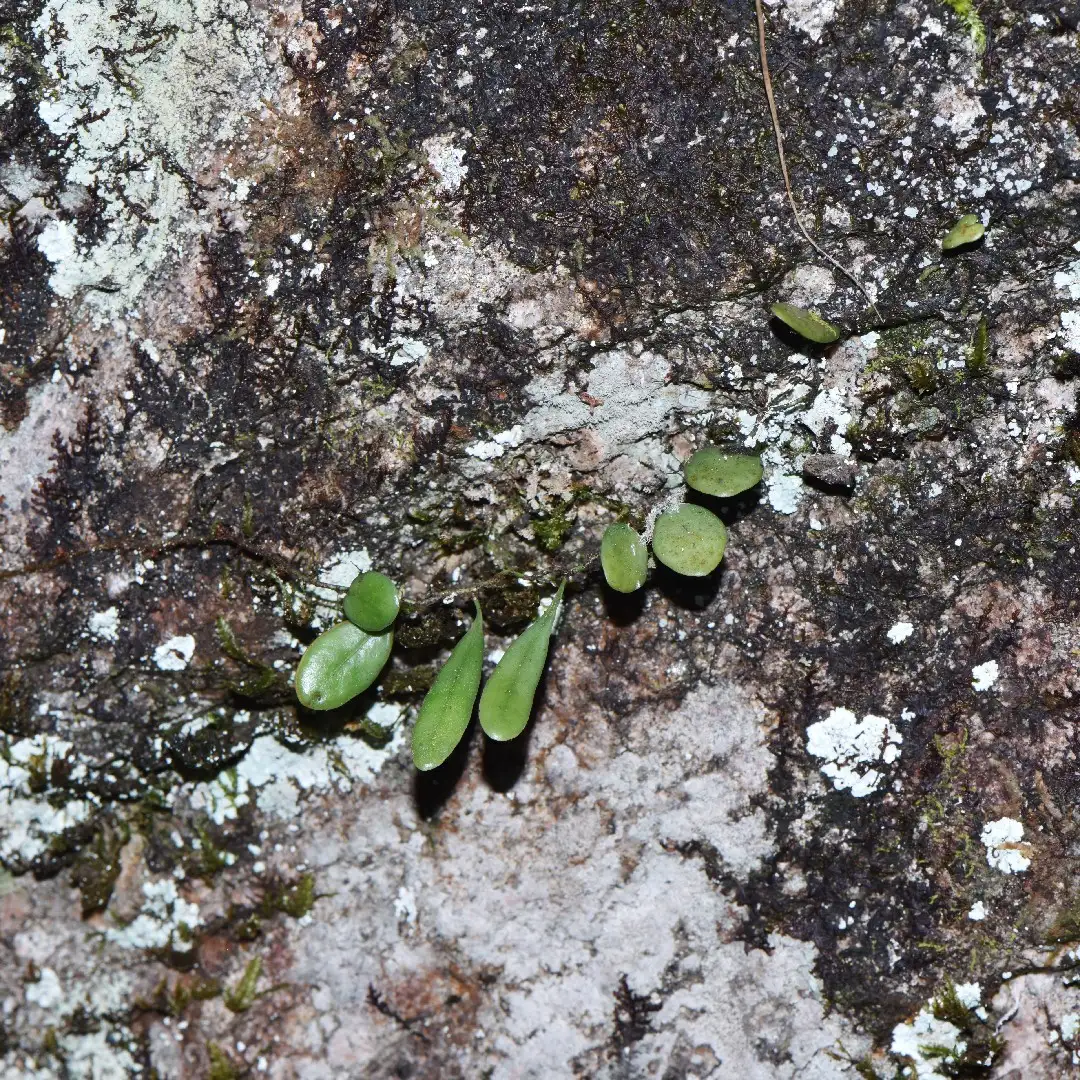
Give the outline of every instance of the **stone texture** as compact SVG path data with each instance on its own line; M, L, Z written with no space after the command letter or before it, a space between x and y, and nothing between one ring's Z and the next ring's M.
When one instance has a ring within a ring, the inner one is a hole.
M714 1077L1059 1076L1073 1066L1080 1031L1077 756L1080 629L1075 520L1080 487L1080 102L1076 11L1049 4L886 6L798 0L769 9L770 56L797 198L821 241L866 284L874 306L799 239L783 196L759 74L752 8L642 0L559 6L366 0L349 5L185 0L14 0L0 42L0 1047L5 1077ZM519 744L485 744L478 733L433 776L410 770L407 732L425 686L481 598L493 651L505 646L565 576L569 600L533 724ZM732 536L721 570L689 584L658 570L639 598L605 594L595 557L604 525L621 512L638 528L681 492L680 463L708 442L762 452L763 485L720 507ZM402 581L412 606L384 679L353 705L323 717L298 711L289 682L303 646L332 619L342 586L372 565ZM779 300L814 308L844 330L825 351L777 337L767 307ZM943 257L940 238L969 211L990 223L982 243Z

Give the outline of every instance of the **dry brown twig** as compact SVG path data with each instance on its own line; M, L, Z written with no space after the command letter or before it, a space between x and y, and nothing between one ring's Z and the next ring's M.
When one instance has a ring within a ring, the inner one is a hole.
M765 20L762 0L755 0L760 58L764 87L769 109L787 199L799 232L812 248L855 285L875 313L880 318L874 299L855 275L825 250L809 233L805 226L795 201L785 156L783 140L767 57Z

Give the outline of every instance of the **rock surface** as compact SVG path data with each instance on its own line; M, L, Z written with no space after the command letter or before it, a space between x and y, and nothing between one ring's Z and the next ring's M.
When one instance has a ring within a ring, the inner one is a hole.
M334 4L225 0L11 0L0 42L0 1054L5 1077L836 1077L1061 1077L1080 1060L1080 798L1077 793L1080 602L1076 525L1080 483L1080 38L1075 5L790 1L768 12L770 56L797 200L822 243L865 284L874 305L800 239L784 199L759 72L753 7L642 0L559 5L367 0ZM419 779L409 765L408 729L424 690L480 597L498 651L566 576L569 600L532 726L517 744L468 743L445 767ZM656 570L640 601L606 594L594 559L604 525L621 513L637 526L681 490L680 463L709 442L763 453L764 483L721 509L732 537L720 571L690 585ZM374 565L402 582L413 607L379 687L333 715L299 712L289 683L299 656L355 574ZM767 310L777 300L815 309L845 331L824 351L778 336ZM964 212L989 223L981 243L943 256L939 241ZM854 478L849 491L804 484L822 459Z

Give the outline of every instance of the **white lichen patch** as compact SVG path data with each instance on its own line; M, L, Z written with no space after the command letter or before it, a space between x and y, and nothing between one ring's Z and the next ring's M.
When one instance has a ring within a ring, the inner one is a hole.
M813 944L773 933L766 952L725 936L718 928L740 925L731 900L716 888L699 857L683 853L703 837L726 874L747 875L775 850L773 834L756 794L766 792L772 762L766 710L741 688L725 683L697 688L676 708L652 707L635 717L619 717L620 734L596 714L573 741L556 739L550 723L537 724L525 773L509 793L496 792L485 784L462 784L443 811L456 827L430 830L408 791L343 802L332 839L335 858L327 859L328 836L304 833L295 857L320 869L319 934L296 931L289 942L290 967L279 977L320 988L315 1000L327 1040L310 1049L333 1075L349 1075L379 1052L386 1028L377 1013L356 1007L367 984L380 971L386 987L427 984L443 964L426 943L451 942L465 970L498 970L501 981L497 994L481 996L474 1025L485 1032L467 1071L494 1077L609 1076L602 1049L610 1029L613 996L623 979L635 995L651 995L675 971L678 985L660 995L648 1029L624 1055L627 1076L683 1074L685 1046L701 1047L706 1061L722 1060L720 1073L774 1080L834 1077L839 1040L855 1057L867 1051L869 1042L826 1006ZM597 762L605 764L603 792L594 785ZM417 948L402 946L417 934Z
M987 861L991 867L1005 873L1011 874L1025 872L1030 866L1031 845L1023 842L1024 829L1022 823L1007 816L985 824L982 830L980 839L986 848Z
M990 689L996 683L999 676L999 666L996 660L989 660L972 668L972 677L971 684L974 691L984 692Z
M109 927L105 932L106 939L123 947L134 949L153 949L169 947L177 951L191 950L191 932L202 922L199 907L180 896L175 883L170 877L156 881L144 882L142 888L145 899L143 908L133 921L121 927Z
M157 668L163 671L180 671L185 669L192 660L195 650L195 641L193 635L181 635L172 637L155 648L153 655L153 662Z
M835 709L823 720L809 726L807 730L807 752L825 761L820 770L830 779L837 790L849 790L854 797L866 797L876 790L883 778L882 770L872 766L891 763L899 757L902 735L890 721L880 716L868 715L860 721L852 711L843 707Z
M482 460L492 460L503 456L510 449L520 446L525 440L523 428L519 425L514 425L511 429L496 434L492 440L478 442L466 447L465 451L469 456Z
M886 636L890 643L895 644L900 644L910 638L914 631L914 625L907 621L898 621L889 629Z
M301 801L306 793L333 790L347 793L357 784L368 784L405 743L402 708L379 702L368 711L367 720L394 732L384 747L376 748L361 739L343 736L330 743L310 746L298 751L288 748L269 735L256 738L243 759L212 782L193 785L189 797L194 808L204 809L219 825L236 818L238 809L254 800L260 811L283 820L293 820L300 811Z
M88 619L87 628L90 635L100 640L108 642L117 642L119 633L119 617L118 610L114 605L104 610L92 612Z
M977 899L972 905L968 913L968 919L972 921L983 921L987 917L987 913L985 905L983 901Z
M36 783L45 780L51 773L54 764L65 758L72 748L72 743L43 736L35 739L22 739L9 746L5 755L0 756L0 851L0 857L8 862L27 864L47 850L55 837L86 820L93 811L88 801L71 799L56 807L34 792Z
M670 363L658 354L638 349L615 349L597 357L584 392L566 389L563 376L542 376L531 383L527 391L536 405L522 421L523 445L577 438L572 462L579 471L592 471L622 459L635 480L642 469L655 478L677 478L681 466L660 436L691 415L707 413L711 398L706 391L670 382Z
M946 1080L946 1074L940 1071L939 1067L962 1055L967 1045L959 1028L947 1021L935 1018L930 1008L923 1008L912 1022L897 1025L893 1031L890 1049L892 1054L908 1059L913 1066L918 1080Z
M836 0L787 0L783 7L785 17L790 24L805 34L814 42L818 42L824 29L836 16L839 4ZM779 0L770 0L771 5Z
M788 473L775 473L767 478L767 496L770 506L777 512L787 515L794 514L798 509L805 491L804 484L800 476Z
M372 569L373 563L370 555L365 547L338 553L329 559L321 568L317 576L320 582L332 587L313 589L314 594L318 600L315 616L312 621L316 628L324 627L343 618L341 611L342 591L349 587L357 576Z
M428 138L422 144L422 148L427 158L429 165L435 174L437 187L443 192L450 195L456 193L463 183L468 172L468 167L464 165L465 149L454 145L452 136L443 135Z
M189 203L188 176L208 148L235 133L272 87L263 42L250 6L237 0L97 0L48 0L34 26L44 48L41 64L52 86L38 109L42 121L65 145L66 189L38 237L38 247L52 264L51 287L66 299L82 295L101 314L118 315L138 297L150 276L168 255L177 253L201 228ZM96 225L83 234L76 211L89 203L89 192L94 191Z
M66 446L74 436L83 412L83 402L64 381L49 382L33 388L27 396L27 414L10 430L0 423L0 518L9 515L27 522L38 516L38 511L33 504L32 495L38 484L50 471L56 458L58 446ZM12 545L5 544L0 553L0 566L11 567L21 562L21 553Z

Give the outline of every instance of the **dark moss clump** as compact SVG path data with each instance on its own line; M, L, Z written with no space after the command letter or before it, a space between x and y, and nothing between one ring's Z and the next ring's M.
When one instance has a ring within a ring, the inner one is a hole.
M102 824L91 842L83 847L74 866L71 877L72 884L80 891L83 918L106 908L120 872L120 852L130 838L130 830L126 825L117 827L110 824Z
M275 912L283 913L297 919L309 913L320 895L315 893L315 879L313 873L305 873L295 882L288 884L283 883L270 889L263 898L262 907L264 914L268 915Z
M533 518L531 524L534 536L538 545L545 551L552 552L559 550L565 542L567 537L573 526L573 522L564 510L558 510L550 514Z

